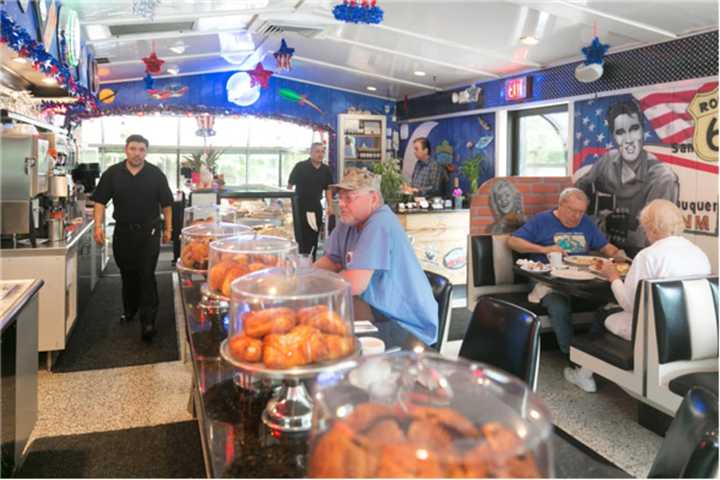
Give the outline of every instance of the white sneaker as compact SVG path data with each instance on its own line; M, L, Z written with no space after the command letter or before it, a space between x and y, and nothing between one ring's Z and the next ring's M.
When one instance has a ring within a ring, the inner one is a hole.
M566 367L564 370L564 376L567 381L574 384L584 391L590 393L594 393L598 390L591 371L583 368L576 368Z

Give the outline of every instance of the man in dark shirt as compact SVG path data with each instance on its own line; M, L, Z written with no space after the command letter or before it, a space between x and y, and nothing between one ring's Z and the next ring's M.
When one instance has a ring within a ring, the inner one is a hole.
M144 160L149 146L148 140L138 134L127 137L125 149L126 160L110 167L104 172L93 195L95 226L94 239L100 246L105 243L104 222L105 206L109 200L113 200L114 210L113 217L116 222L113 237L113 256L122 276L122 294L124 313L120 320L131 320L139 311L141 322L141 332L143 340L150 340L155 334L155 320L159 304L155 274L160 246L161 228L160 207L164 217L164 228L161 240L166 243L170 241L172 232L172 196L166 177L160 169Z
M295 165L289 177L288 184L289 189L295 186L298 199L301 225L301 238L297 238L300 253L308 254L312 252L314 262L316 254L319 233L322 227L323 213L321 203L322 195L325 191L327 203L327 213L328 219L333 213L332 194L328 187L333 183L331 170L328 165L322 163L325 153L325 146L321 143L313 143L311 147L310 158ZM308 221L308 216L315 218L314 229Z
M441 166L431 158L431 146L429 140L423 137L419 137L412 143L417 161L414 167L411 179L411 188L405 193L411 193L417 196L427 197L438 196L442 196L442 185L445 180L444 176L444 172Z

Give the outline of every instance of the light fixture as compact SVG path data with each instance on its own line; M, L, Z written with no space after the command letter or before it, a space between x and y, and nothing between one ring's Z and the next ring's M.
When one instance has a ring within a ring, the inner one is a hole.
M178 55L182 55L186 50L187 46L184 42L180 41L176 42L176 43L169 47L169 50L174 53Z
M46 77L41 80L42 82L43 83L47 85L56 85L57 83L54 77Z
M255 51L255 45L251 35L247 32L219 32L218 36L220 47L221 56L229 63L234 64L241 64L245 62L248 55Z
M19 57L14 58L13 61L20 64L24 64L28 63L28 60L26 58L18 56Z
M97 72L100 77L105 77L109 75L110 75L111 72L109 68L105 67L99 67Z
M377 88L373 86L367 86L366 88L367 90L372 92L377 91Z
M98 24L90 24L85 26L86 32L89 40L94 41L103 40L111 38L111 34L109 29L107 26Z
M522 44L529 46L534 46L539 44L549 26L551 18L549 13L522 6L518 20L518 30L516 31L517 37Z
M426 72L417 70L419 71L414 71L414 75L417 76L422 77L426 76Z
M178 65L168 65L166 69L167 73L174 76L177 75L178 75L179 71L180 70Z
M534 36L530 35L526 36L521 36L520 38L520 42L525 45L532 46L539 44L539 39Z

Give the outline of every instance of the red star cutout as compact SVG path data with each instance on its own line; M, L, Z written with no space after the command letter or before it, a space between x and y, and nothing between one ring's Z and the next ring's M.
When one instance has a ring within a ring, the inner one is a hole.
M146 72L153 74L159 74L161 71L162 65L165 61L157 57L156 53L153 51L149 56L142 59L146 66Z
M272 76L273 72L268 70L265 70L262 63L258 63L254 69L247 72L251 78L251 86L259 85L263 88L267 88L269 79Z

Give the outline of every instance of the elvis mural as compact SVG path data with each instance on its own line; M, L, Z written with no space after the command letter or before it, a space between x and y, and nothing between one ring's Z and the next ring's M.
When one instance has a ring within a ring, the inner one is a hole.
M631 94L584 101L575 103L574 181L590 198L589 212L611 240L632 255L644 247L647 241L638 218L643 207L653 199L661 198L675 202L685 214L686 234L706 252L713 262L717 262L718 206L718 147L717 106L718 82L714 80L696 80L639 90Z

